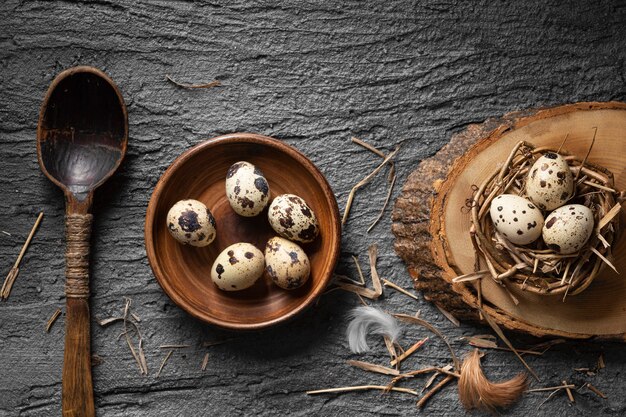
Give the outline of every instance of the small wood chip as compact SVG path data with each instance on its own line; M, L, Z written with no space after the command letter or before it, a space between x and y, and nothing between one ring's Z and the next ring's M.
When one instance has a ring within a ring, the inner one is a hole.
M2 230L1 232L6 235L8 236L12 236L9 232Z
M49 319L48 319L45 330L47 334L48 333L49 333L51 328L61 314L61 309L59 308L58 307Z
M571 388L568 387L568 384L566 380L563 380L562 382L565 390L567 394L568 398L571 403L574 403L575 401Z
M451 313L445 309L440 305L438 303L434 303L434 304L439 311L453 324L457 327L460 327L460 323L458 319L451 314L453 313Z
M13 285L19 273L19 266L21 262L23 257L27 250L34 235L40 224L44 214L42 210L39 214L26 240L21 249L16 261L6 277L2 287L0 290L0 299L5 300L9 298Z
M209 360L209 353L207 352L204 356L201 366L201 371L205 371Z
M175 85L182 88L189 89L206 89L221 86L221 82L217 80L212 81L207 83L199 84L191 84L181 83L175 80L169 75L166 74L166 79Z
M598 369L596 370L604 369L606 365L605 364L604 352L601 352L598 358L597 364L596 368Z
M384 335L383 338L386 347L391 359L392 360L396 359L398 355L397 354L394 343L388 335Z
M608 396L602 392L590 383L587 383L585 384L588 389L593 392L600 397L607 400Z
M165 365L171 356L173 354L174 350L169 350L168 352L161 363L161 364L155 377L158 378L160 375Z
M386 375L396 376L401 373L396 369L389 368L384 366L370 363L356 360L348 360L347 363L352 366L354 366L363 370L367 371L381 374Z
M378 248L376 244L372 244L368 249L368 253L369 259L372 282L374 291L380 296L383 292L381 281L376 266L377 262Z
M427 342L429 338L427 337L423 339L418 341L414 344L401 355L397 357L397 358L391 361L391 365L394 366L401 363L401 362L409 357L416 351L420 348Z

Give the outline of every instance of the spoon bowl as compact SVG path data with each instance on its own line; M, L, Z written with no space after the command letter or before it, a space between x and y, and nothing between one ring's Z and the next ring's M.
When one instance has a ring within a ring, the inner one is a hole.
M92 67L75 67L63 72L56 77L46 95L41 111L38 129L38 151L40 166L49 179L66 192L73 194L81 200L113 174L121 162L126 150L128 134L128 129L126 109L121 94L115 84L102 72Z

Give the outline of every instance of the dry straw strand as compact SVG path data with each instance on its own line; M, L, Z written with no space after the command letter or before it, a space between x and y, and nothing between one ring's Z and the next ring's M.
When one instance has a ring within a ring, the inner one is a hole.
M39 214L25 242L22 247L18 256L13 266L6 277L2 287L0 290L0 298L5 300L9 297L14 283L19 273L19 267L23 257L25 254L31 242L31 241L41 222L44 214L43 210Z
M207 83L199 84L193 84L181 83L173 79L170 75L166 74L166 79L175 85L182 88L189 89L206 89L221 86L221 82L217 80L212 81Z

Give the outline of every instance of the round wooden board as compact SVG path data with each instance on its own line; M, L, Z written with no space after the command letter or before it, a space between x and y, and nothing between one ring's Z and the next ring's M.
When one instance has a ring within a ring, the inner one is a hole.
M490 119L479 125L472 125L457 135L433 157L422 162L409 177L395 205L393 213L393 231L396 237L395 250L406 263L417 289L423 292L425 298L438 304L459 318L477 320L477 285L481 285L484 311L506 328L538 336L553 336L573 338L599 338L626 341L626 279L606 268L587 290L579 295L565 298L540 296L509 288L521 302L516 306L508 294L489 278L473 284L452 284L453 277L473 271L474 254L468 233L470 222L469 213L462 209L471 194L471 185L480 183L494 168L495 164L504 161L512 148L518 141L525 140L539 146L545 145L558 147L569 132L564 150L584 156L597 126L597 138L588 161L605 166L614 173L616 188L626 190L626 103L611 102L606 103L580 103L551 108L510 113L499 119ZM624 233L613 247L614 263L619 271L626 271L626 239ZM626 217L622 211L620 222L624 224Z

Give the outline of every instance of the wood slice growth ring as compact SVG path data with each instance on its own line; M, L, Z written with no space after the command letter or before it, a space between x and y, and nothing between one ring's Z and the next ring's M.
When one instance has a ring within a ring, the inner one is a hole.
M461 210L472 193L472 186L480 183L492 172L495 165L505 160L517 142L524 140L538 146L558 147L569 132L566 149L571 153L582 155L586 154L595 126L597 130L596 142L588 160L609 169L613 173L616 189L626 189L626 103L611 102L607 103L580 103L545 109L514 112L497 119L490 119L479 125L472 125L457 135L433 157L423 161L409 177L394 207L393 215L396 253L406 262L416 288L423 292L425 299L440 305L461 319L478 320L478 292L482 293L483 311L506 328L538 336L616 339L626 342L626 279L605 267L585 292L562 301L562 297L532 294L512 286L505 289L489 278L471 282L453 284L451 279L474 271L474 252L469 234L470 216L468 210ZM613 246L614 264L618 271L626 271L626 239L623 234ZM514 304L510 292L520 301ZM620 224L625 220L622 211Z

